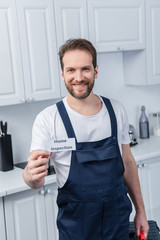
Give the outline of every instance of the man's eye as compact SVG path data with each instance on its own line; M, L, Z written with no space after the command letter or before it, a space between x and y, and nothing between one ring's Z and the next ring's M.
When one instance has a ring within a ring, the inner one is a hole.
M90 68L86 68L88 67L82 69L85 71L90 71Z
M67 72L73 72L75 70L71 69L68 69Z

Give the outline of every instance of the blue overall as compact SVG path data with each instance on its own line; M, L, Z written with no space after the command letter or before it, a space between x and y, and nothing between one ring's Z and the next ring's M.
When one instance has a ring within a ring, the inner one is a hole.
M75 138L76 142L76 150L72 151L71 164L68 178L63 187L58 189L57 203L59 208L57 219L57 224L59 231L59 240L129 240L129 218L132 208L131 203L127 195L127 188L124 183L123 180L124 167L117 139L117 124L115 114L109 99L103 97L103 100L108 110L111 122L111 137L106 138L98 141L90 142L77 142L76 136L63 102L61 101L56 104L69 138Z

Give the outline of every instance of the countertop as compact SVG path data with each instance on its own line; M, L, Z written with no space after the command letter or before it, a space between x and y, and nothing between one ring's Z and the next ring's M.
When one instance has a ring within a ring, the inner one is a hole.
M137 163L138 160L139 161L144 160L149 158L153 158L159 156L160 156L160 137L156 136L152 136L148 139L138 139L138 144L136 145L131 147L131 150L134 157Z
M23 174L23 169L21 169L16 167L12 170L7 172L4 172L0 171L0 197L1 197L15 193L29 189L30 189L28 185L26 185L23 179L22 172ZM134 146L131 147L131 150L135 158L136 162L150 158L154 158L155 157L160 156L160 137L151 136L149 139L141 140L143 139L138 139L138 144ZM46 176L45 181L45 185L56 182L56 175L54 174L52 175Z
M10 171L6 172L4 172L0 171L0 197L12 194L18 192L23 191L31 188L24 182L23 177L23 169L15 167L14 168L14 169ZM49 175L45 177L45 185L56 182L56 174L52 174L54 175Z

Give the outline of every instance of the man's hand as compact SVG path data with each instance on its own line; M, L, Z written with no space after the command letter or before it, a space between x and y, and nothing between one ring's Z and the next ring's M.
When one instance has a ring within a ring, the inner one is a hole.
M145 239L147 239L147 238L149 227L146 217L145 212L143 213L136 213L134 221L135 225L137 239L139 239L140 233L141 231L144 235Z
M32 188L39 188L43 186L44 182L45 179L44 179L47 174L48 165L49 159L51 153L47 151L43 150L35 150L31 152L29 157L28 159L28 163L25 169L23 174L25 182Z

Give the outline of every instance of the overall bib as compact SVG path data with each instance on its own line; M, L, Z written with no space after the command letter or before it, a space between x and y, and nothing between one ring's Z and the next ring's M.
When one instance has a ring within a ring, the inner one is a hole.
M59 240L129 240L129 218L132 208L131 203L127 195L127 188L123 181L124 168L117 139L117 123L115 114L109 99L103 97L103 100L108 110L111 122L111 136L102 140L91 142L77 142L75 134L67 112L62 101L56 104L69 138L75 138L76 142L76 150L72 151L71 164L68 178L63 187L58 189L57 204L59 208L57 219L57 226L59 230Z

